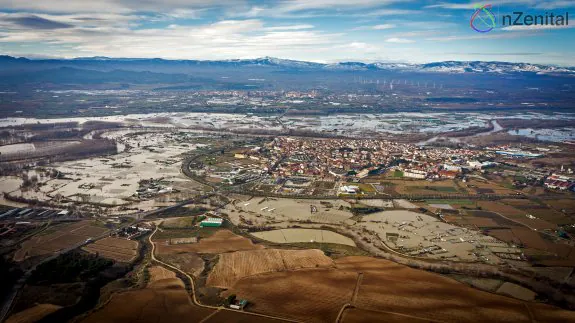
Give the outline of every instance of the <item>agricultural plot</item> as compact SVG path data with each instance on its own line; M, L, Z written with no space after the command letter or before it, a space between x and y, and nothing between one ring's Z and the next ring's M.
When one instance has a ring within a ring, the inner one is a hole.
M176 279L177 277L175 273L174 272L164 268L165 267L157 266L152 266L147 269L148 271L150 276L148 286L150 286L156 282L163 280L170 279ZM183 282L178 282L178 284L182 284L183 287Z
M340 244L352 246L356 246L353 240L340 234L328 230L310 229L278 229L280 230L265 231L252 233L253 236L268 241L278 243L296 243L305 242L328 243Z
M247 277L239 281L229 290L225 292L223 296L235 294L240 298L248 299L254 304L249 307L251 311L267 314L279 314L283 317L301 321L315 323L334 322L343 305L350 302L357 279L357 273L339 271L334 269L311 269L297 271L277 272Z
M353 309L344 310L342 322L384 322L429 321L465 322L490 321L531 322L529 311L535 316L550 322L555 322L575 319L575 313L540 304L525 302L503 296L481 291L440 275L414 269L388 261L369 257L346 257L335 260L336 268L324 269L311 269L263 274L242 279L223 295L233 294L254 301L251 310L267 314L280 313L286 317L307 322L333 322L344 304L353 304ZM361 272L362 278L358 279Z
M397 200L393 200L393 202L396 208L412 209L416 209L419 208L418 206L406 200L402 199L395 199Z
M106 237L88 245L83 248L82 249L91 253L120 262L128 263L134 260L137 256L138 242L136 241L112 237Z
M184 244L170 244L168 240L158 240L154 242L157 248L156 252L160 255L184 253L188 252L197 253L220 253L245 250L252 250L261 249L265 248L261 245L254 244L251 240L235 234L228 230L217 230L211 237L200 239L198 243Z
M481 210L465 210L466 215L465 220L471 223L476 222L481 224L477 226L502 227L519 226L523 225L533 229L541 230L548 229L555 229L556 225L552 223L539 219L531 217L526 212L511 206L497 202L491 202L479 201L477 205L483 209ZM488 218L492 221L487 221Z
M507 229L492 229L486 230L486 233L501 240L520 246L530 262L537 264L549 266L571 266L575 265L575 247L560 242L556 242L547 237L543 233L519 226L514 226Z
M415 317L412 315L405 315L386 312L381 312L366 310L355 308L349 308L344 310L341 318L341 322L346 323L362 323L366 322L383 323L401 323L409 321L410 322L427 322L425 323L434 322L427 319Z
M362 204L369 206L385 208L394 208L393 202L392 200L374 199L364 199L366 200L362 200L361 203Z
M159 257L162 261L166 262L191 275L196 277L200 275L203 271L205 267L204 261L198 254L192 253L178 253L176 254L163 254Z
M26 323L35 322L39 321L46 316L56 311L62 307L57 305L49 304L39 304L35 306L14 314L9 317L6 321L6 323Z
M263 273L285 271L304 268L311 268L328 267L333 266L332 260L324 255L322 251L316 249L308 250L293 250L267 249L265 250L243 251L238 252L221 254L219 260L214 268L209 275L206 284L213 287L228 288L232 286L239 280L243 278Z
M514 207L501 202L493 201L478 201L476 206L480 207L484 210L498 213L507 216L524 216L525 212Z
M497 293L500 294L510 296L519 299L527 301L533 301L537 294L534 292L521 286L507 282L505 282L497 289Z
M51 230L49 228L46 234L35 236L30 239L23 242L20 249L14 254L14 261L22 261L31 257L38 256L49 255L62 250L73 247L85 241L90 238L104 234L108 229L92 225L90 221L81 221L73 224L58 226Z
M190 228L194 227L197 223L198 220L197 217L185 217L181 218L169 218L164 220L161 224L162 228L171 229L181 229ZM192 206L195 207L195 205Z
M553 208L555 210L563 213L567 215L575 215L575 200L571 199L558 199L556 200L549 200L545 201L549 207Z
M476 210L470 210L466 212L468 213L468 214L475 217L489 219L494 222L499 226L504 227L514 226L518 225L517 223L499 215L499 214L493 212Z
M353 259L345 259L340 260L343 266L348 266L345 262L354 262L354 270L361 270L364 274L355 306L362 309L381 312L392 312L440 321L458 322L465 321L469 322L486 321L503 318L513 322L529 321L529 316L525 311L524 305L514 300L479 291L445 277L395 264L384 264L388 261L371 260L376 263L384 263L381 269L374 269L374 264L367 261L363 263Z
M454 194L467 193L466 191L462 191L455 183L453 180L449 180L441 181L431 182L424 180L406 180L404 181L394 181L395 185L395 191L399 194L418 194L431 195L436 194L443 195Z
M501 186L495 183L490 182L486 182L471 178L466 184L468 188L472 188L468 191L471 193L484 194L510 195L515 194L515 191L511 189Z
M539 229L547 229L545 228L553 229L557 225L572 224L572 220L561 211L565 209L556 210L552 205L553 201L546 201L549 205L537 203L533 201L525 200L503 200L503 202L520 211L520 215L515 218L521 221L525 221L529 225ZM559 204L563 206L567 206L564 202ZM575 200L570 203L575 204Z
M282 320L248 314L248 313L237 312L227 311L218 311L218 312L206 319L203 323L219 323L223 322L230 323L281 323L286 321Z
M170 322L199 322L214 312L214 310L196 306L192 304L181 280L175 277L175 274L161 267L152 267L149 269L150 275L150 283L146 288L142 289L123 292L113 295L110 301L105 306L94 312L80 322L87 323L98 323L102 322L113 323L138 322L145 323Z

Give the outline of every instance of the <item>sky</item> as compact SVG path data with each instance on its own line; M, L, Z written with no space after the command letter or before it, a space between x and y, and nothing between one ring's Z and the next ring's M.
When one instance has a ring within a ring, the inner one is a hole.
M421 63L450 60L468 61L473 60L523 62L575 66L575 0L496 0L479 3L491 5L491 11L496 18L495 29L481 34L470 27L470 19L476 11L477 2L460 1L396 0L278 0L274 1L230 0L217 1L195 0L0 0L0 54L36 58L65 58L98 56L117 57L214 60L255 58L264 56L320 62L355 61L372 62L376 61ZM501 26L501 16L517 11L535 15L555 14L562 15L569 13L569 26ZM485 23L485 12L481 11L474 24Z

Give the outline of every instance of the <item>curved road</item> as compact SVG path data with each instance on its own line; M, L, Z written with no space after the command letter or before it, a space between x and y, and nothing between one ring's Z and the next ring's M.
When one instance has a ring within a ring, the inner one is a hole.
M190 281L191 287L191 299L194 305L201 307L213 309L220 311L228 311L241 313L241 314L257 316L286 322L290 322L301 323L295 320L269 315L232 309L230 308L216 306L212 306L201 304L197 299L195 293L195 283L192 277L187 274L187 273L172 265L164 262L160 260L155 257L155 245L152 240L152 238L158 230L158 226L157 225L153 233L149 235L148 240L152 247L151 250L151 259L156 262L173 270L178 272L186 277Z

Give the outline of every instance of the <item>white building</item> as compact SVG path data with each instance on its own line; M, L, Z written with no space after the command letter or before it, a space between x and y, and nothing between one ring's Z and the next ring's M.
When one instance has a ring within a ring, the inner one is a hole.
M407 169L403 171L403 175L404 177L420 179L425 179L427 176L427 172L419 170L418 170Z
M358 186L352 185L345 185L340 187L340 192L350 194L355 194L359 192L360 190Z

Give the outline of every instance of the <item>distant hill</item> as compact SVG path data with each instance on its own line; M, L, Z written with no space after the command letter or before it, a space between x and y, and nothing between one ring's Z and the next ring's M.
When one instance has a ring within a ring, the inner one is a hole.
M88 84L111 83L151 84L166 83L181 83L189 81L190 77L185 74L169 74L144 71L139 72L135 71L117 70L104 72L102 71L81 69L69 67L60 67L57 68L19 73L5 74L5 77L0 78L0 84L42 83L69 84Z
M407 72L458 73L480 73L511 74L522 73L575 75L575 67L561 67L537 64L500 62L494 61L448 61L423 64L394 63L378 62L373 63L351 62L343 62L327 64L267 57L254 59L208 60L168 60L164 59L91 57L83 57L72 59L35 59L19 58L8 56L0 56L0 68L39 68L53 66L65 66L81 68L89 67L122 69L122 65L128 69L150 67L148 68L169 67L223 68L259 67L264 68L273 68L287 70L314 71L362 71L373 70Z

